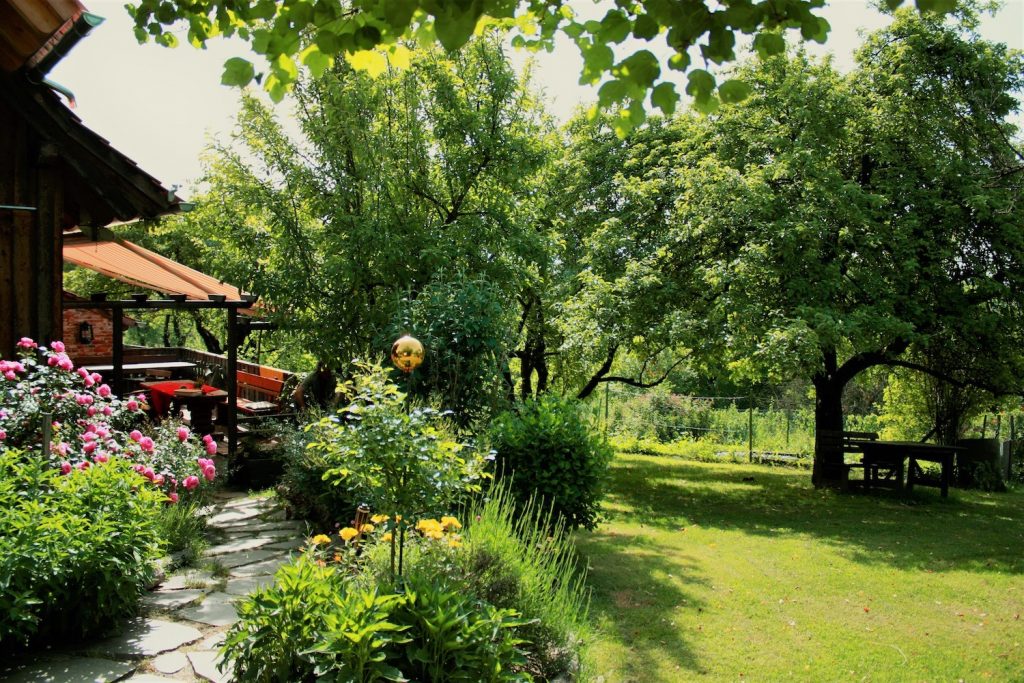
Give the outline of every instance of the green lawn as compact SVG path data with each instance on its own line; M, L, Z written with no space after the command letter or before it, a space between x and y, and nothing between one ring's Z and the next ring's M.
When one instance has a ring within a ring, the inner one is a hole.
M916 490L911 498L815 491L808 471L619 454L605 507L609 519L595 532L580 532L577 538L593 587L592 615L599 629L594 647L595 673L607 683L699 680L1024 681L1024 495L951 491L949 500L940 499L937 489Z

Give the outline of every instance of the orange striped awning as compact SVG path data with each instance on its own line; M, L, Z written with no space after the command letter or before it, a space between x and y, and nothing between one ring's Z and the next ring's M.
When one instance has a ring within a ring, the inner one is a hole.
M63 260L137 287L166 294L184 294L188 299L207 300L211 294L223 295L232 300L240 299L243 293L236 287L123 239L94 240L84 235L64 235ZM239 312L252 314L251 310L247 309Z

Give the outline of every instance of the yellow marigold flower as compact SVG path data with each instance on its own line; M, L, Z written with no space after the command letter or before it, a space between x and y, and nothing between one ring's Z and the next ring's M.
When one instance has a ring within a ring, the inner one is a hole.
M335 553L333 557L333 561L336 563L340 563L341 561L341 555L337 553Z
M455 517L449 516L445 516L441 518L441 524L446 530L457 529L461 529L462 527L461 523Z
M461 536L457 534L453 534L449 537L448 542L449 546L453 548L458 548L462 547Z
M426 535L433 531L442 532L441 523L434 519L423 519L418 522L415 528Z
M442 539L445 536L441 530L429 530L424 533L425 537L436 540Z
M329 536L322 534L318 534L312 538L312 543L315 545L321 545L328 544L332 541Z
M339 534L342 539L347 543L354 538L359 535L359 531L351 527L345 527L340 530Z
M364 523L360 528L361 533L372 533L375 529L374 524L368 523Z
M381 537L381 541L386 542L390 542L392 538L392 533L390 532L385 532Z
M380 524L388 521L391 518L387 515L377 514L370 517L372 523L376 524Z

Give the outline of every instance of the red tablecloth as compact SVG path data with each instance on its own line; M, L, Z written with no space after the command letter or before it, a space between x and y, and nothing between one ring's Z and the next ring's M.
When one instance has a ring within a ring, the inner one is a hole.
M156 416L166 416L169 412L171 401L175 398L174 393L181 389L194 389L196 384L192 381L173 380L164 382L146 383L144 386L151 396L151 406ZM202 390L205 395L218 390L215 386L203 385Z

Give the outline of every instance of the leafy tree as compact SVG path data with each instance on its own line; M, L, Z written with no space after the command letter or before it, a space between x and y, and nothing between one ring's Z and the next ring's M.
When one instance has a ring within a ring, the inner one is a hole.
M1017 388L1021 362L1024 249L1022 215L1016 208L1024 176L1024 160L1007 117L1018 107L1012 95L1024 82L1022 56L976 38L974 13L966 9L955 25L901 11L890 27L870 37L858 56L859 68L845 78L829 63L794 54L743 65L735 75L752 87L750 98L708 117L682 116L638 130L623 142L587 133L569 155L584 191L569 183L566 239L581 256L569 264L573 290L562 307L567 334L562 347L595 348L585 364L596 367L602 349L609 355L593 378L608 380L615 349L648 344L675 358L687 355L713 372L716 365L750 381L807 378L815 387L818 430L842 429L844 388L863 371L878 366L914 368L956 383L1005 392ZM821 485L843 478L842 454L818 448L813 479ZM985 349L937 363L936 348Z
M381 73L390 65L408 65L409 53L401 39L412 38L423 44L439 43L448 51L459 49L490 23L514 30L514 44L536 49L551 49L559 31L573 39L585 62L579 82L594 84L606 79L600 90L601 106L623 105L614 124L621 133L644 121L646 101L671 116L680 97L672 83L662 80L663 67L684 72L691 68L693 47L706 63L722 64L736 59L735 46L738 35L753 35L753 49L766 58L786 50L782 30L798 28L804 40L825 41L830 26L813 12L824 5L824 0L775 0L758 4L749 0L719 3L702 0L683 4L659 0L617 2L599 21L579 19L567 0L477 0L471 3L448 0L317 0L142 0L126 6L136 22L135 34L140 43L150 39L171 48L179 42L173 27L180 22L187 25L187 42L198 48L215 36L238 36L247 42L253 51L266 59L266 71L258 74L252 63L238 56L226 62L223 83L243 86L257 78L276 101L299 79L300 64L316 77L330 69L338 57L372 73ZM686 91L703 111L712 111L720 101L733 102L743 98L749 89L739 80L717 81L706 69L690 69ZM612 47L630 38L650 43L660 38L673 54L664 66L650 50L640 49L618 56ZM956 0L915 0L920 11L952 11ZM890 9L903 4L903 0L885 0Z
M282 341L343 365L353 358L386 353L398 331L420 336L439 361L418 372L423 384L465 404L469 393L492 391L474 383L506 366L507 348L516 342L509 312L540 248L532 228L534 179L547 162L551 150L549 126L529 92L512 71L496 41L483 38L450 58L435 49L411 52L411 67L372 78L342 62L318 79L300 82L294 94L300 134L292 139L269 109L250 96L244 100L235 146L218 148L212 156L208 191L195 215L204 217L200 231L218 271L249 291L259 292L273 317L292 339ZM457 357L460 365L454 376L441 364ZM460 312L444 310L443 300L461 306Z
M706 241L736 245L727 258L709 258L703 281L717 291L717 315L729 337L726 352L737 372L811 378L816 391L816 425L819 430L842 429L842 391L857 374L877 365L910 367L953 380L947 367L923 365L906 356L907 351L951 344L987 350L986 358L971 364L961 355L957 381L1002 391L1015 388L1020 364L1023 246L1021 214L1013 209L1020 193L1024 157L1011 141L1013 129L1006 119L1018 106L1010 94L1022 85L1022 57L972 35L973 16L967 12L957 26L903 12L890 27L871 36L858 54L859 69L843 80L826 63L814 63L802 56L773 59L741 73L754 85L754 97L710 122L702 173L687 175L678 204L694 209L689 219ZM842 478L841 454L817 449L814 482L825 485Z

